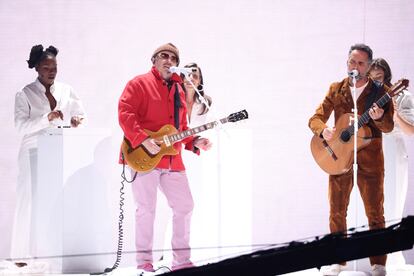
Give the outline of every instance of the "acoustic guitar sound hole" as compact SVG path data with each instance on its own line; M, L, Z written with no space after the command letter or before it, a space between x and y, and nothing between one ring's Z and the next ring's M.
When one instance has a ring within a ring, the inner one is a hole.
M349 131L347 130L346 130L342 132L340 138L341 136L341 140L346 143L349 142L349 141L351 137L351 135Z

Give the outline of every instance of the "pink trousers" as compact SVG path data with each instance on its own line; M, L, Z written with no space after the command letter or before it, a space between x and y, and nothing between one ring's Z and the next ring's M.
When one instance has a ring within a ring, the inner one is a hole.
M157 188L159 187L163 194L164 194L173 213L173 221L172 239L171 243L173 251L173 265L187 264L190 260L190 224L193 207L194 205L186 173L185 171L173 171L161 169L155 169L147 173L138 173L136 178L132 185L133 194L136 206L135 223L135 240L137 253L136 258L138 265L153 262L152 250L153 246L153 240L155 213L157 197ZM131 173L136 173L131 169Z

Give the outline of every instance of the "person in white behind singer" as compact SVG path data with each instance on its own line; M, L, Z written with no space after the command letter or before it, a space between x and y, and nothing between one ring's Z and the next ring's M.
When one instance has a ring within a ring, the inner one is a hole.
M391 99L394 105L394 127L393 131L384 135L383 139L385 174L384 215L389 225L394 224L403 217L408 187L408 156L409 156L404 136L408 137L414 135L414 99L412 95L409 91L405 91ZM385 59L381 58L374 59L370 67L369 74L372 79L391 87L392 85L391 81L392 77L391 68ZM403 253L400 251L388 254L387 265L405 265L406 263Z
M37 158L37 145L38 137L44 133L46 129L59 126L64 127L77 127L84 123L85 113L81 101L70 86L55 81L57 73L57 63L56 58L58 49L50 45L45 51L42 45L35 45L31 49L28 65L30 69L35 68L38 75L35 81L27 85L15 95L15 115L14 113L15 126L21 135L23 136L18 156L18 175L16 189L16 205L11 247L11 258L16 261L20 259L34 257L34 250L36 243L30 236L33 224L32 219L32 187L36 184ZM16 262L16 266L26 266L27 261Z

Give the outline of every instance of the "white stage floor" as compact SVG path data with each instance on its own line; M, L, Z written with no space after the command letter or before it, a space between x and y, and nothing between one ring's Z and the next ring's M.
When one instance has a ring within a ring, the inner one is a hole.
M89 274L59 274L53 273L41 272L41 263L32 264L33 269L31 270L27 268L18 268L11 266L5 262L0 262L0 276L26 275L35 276L76 276L91 275ZM145 276L160 275L169 270L160 271L157 273L145 273L141 275L142 271L138 270L134 267L121 267L109 273L103 274L101 275L116 276L138 276L140 275ZM387 276L414 276L414 265L403 265L401 266L387 266ZM321 274L316 268L285 274L282 275L286 276L321 276ZM341 273L345 276L359 275L358 276L363 274L359 273L352 273L351 268L345 273ZM370 276L370 272L364 272L365 276ZM258 274L253 276L259 276Z

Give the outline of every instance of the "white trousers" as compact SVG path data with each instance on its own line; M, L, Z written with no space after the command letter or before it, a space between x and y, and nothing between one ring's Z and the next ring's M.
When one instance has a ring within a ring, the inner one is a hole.
M407 194L408 184L408 156L405 143L403 136L396 133L383 135L384 162L385 168L384 191L384 216L386 221L390 221L387 226L398 222L402 218ZM403 265L406 263L402 252L395 252L387 255L387 265Z
M19 168L16 189L16 202L12 236L11 249L10 257L14 259L25 258L33 256L36 249L35 247L35 243L32 236L34 232L32 220L33 214L32 206L33 200L32 196L33 194L33 187L36 187L37 177L37 147L31 147L31 144L27 145L23 144L19 152L18 163Z

